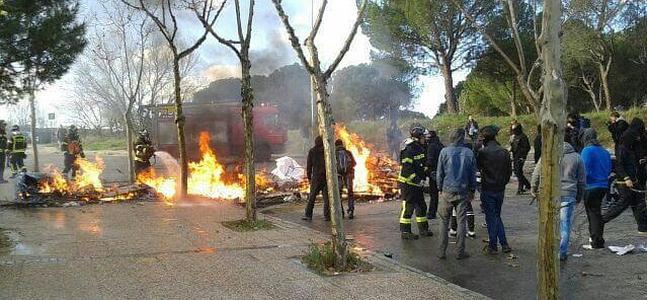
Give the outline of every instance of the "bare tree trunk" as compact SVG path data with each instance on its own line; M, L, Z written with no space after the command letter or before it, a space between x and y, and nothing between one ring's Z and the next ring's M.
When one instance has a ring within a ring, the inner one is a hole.
M445 98L447 106L447 110L449 114L454 114L458 113L459 107L458 109L458 104L454 96L453 75L451 70L451 66L445 63L442 67L442 73L444 81L445 91Z
M519 74L516 78L522 93L522 94L527 101L527 102L532 110L536 116L539 116L540 112L540 108L538 106L538 99L535 99L535 97L530 89L527 84L525 76Z
M176 118L175 120L177 127L178 149L180 166L180 192L179 196L183 198L187 195L188 185L188 161L186 149L186 143L184 131L185 118L183 114L182 105L180 68L179 63L179 59L176 57L173 62L175 102Z
M343 223L341 200L337 173L334 140L334 133L330 116L331 115L328 98L326 79L321 75L315 75L316 82L315 89L317 97L317 113L319 129L319 134L323 137L326 175L328 194L331 212L331 225L332 243L335 254L335 266L337 270L344 270L346 266L348 252Z
M538 299L559 299L558 263L556 253L556 241L558 236L557 213L556 203L558 203L561 195L560 182L560 163L563 153L563 130L565 123L565 106L566 100L565 89L562 74L560 41L559 34L561 30L561 0L545 0L543 12L543 31L540 38L542 47L542 59L544 63L544 97L541 110L542 148L541 171L542 184L539 197L539 223L537 268L538 272Z
M36 119L35 96L36 95L32 87L29 92L30 113L31 125L30 127L31 135L32 148L34 160L34 164L33 171L38 173L39 169L39 159L37 145L36 121Z
M135 181L134 158L133 139L133 126L132 121L131 112L127 110L123 115L126 126L125 131L127 144L128 158L128 168L129 182L132 183Z
M247 53L244 50L241 54L241 70L242 78L241 82L242 110L242 114L244 129L245 151L245 176L246 182L245 189L246 219L249 221L256 221L255 180L254 151L253 120L253 103L254 97L251 82L251 77L250 72L251 64Z
M607 110L611 111L612 109L612 101L610 93L608 78L609 69L610 63L610 58L609 61L606 66L600 63L598 64L600 77L605 100L606 108Z

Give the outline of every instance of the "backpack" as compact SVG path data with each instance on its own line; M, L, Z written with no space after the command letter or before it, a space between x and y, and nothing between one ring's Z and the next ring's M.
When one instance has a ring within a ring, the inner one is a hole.
M68 148L67 150L69 154L71 154L76 155L81 153L82 151L80 142L77 140L73 140L68 142Z
M349 171L351 167L350 164L350 160L348 156L348 154L345 149L341 148L343 149L337 149L336 152L337 164L337 168L338 174L343 175L348 174Z

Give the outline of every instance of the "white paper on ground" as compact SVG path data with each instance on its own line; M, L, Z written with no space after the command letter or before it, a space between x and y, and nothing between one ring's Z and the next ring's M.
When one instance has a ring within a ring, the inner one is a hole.
M623 247L624 246L609 246L608 249L620 256L624 255L631 252L636 248L634 245L630 244Z
M282 181L293 181L298 182L304 178L305 174L305 169L299 165L297 161L290 157L286 156L276 159L276 168L270 173L276 176Z

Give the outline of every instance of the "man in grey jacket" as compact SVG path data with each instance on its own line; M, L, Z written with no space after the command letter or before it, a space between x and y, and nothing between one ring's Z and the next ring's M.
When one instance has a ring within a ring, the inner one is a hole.
M583 200L586 183L586 176L584 164L580 156L572 145L566 141L563 142L563 157L561 161L561 189L560 212L560 238L559 256L561 261L565 261L568 256L568 248L573 217L576 204ZM540 184L541 157L533 172L531 185L532 189L532 193L535 198L538 193ZM565 135L565 139L570 138Z
M476 186L476 163L474 154L469 148L465 147L464 142L465 131L460 128L454 131L450 136L451 144L441 150L438 161L436 182L440 192L439 211L442 224L440 233L441 237L441 244L439 258L443 259L446 258L446 251L448 244L448 235L449 223L453 208L456 208L458 220L458 224L457 259L463 259L469 257L465 250L466 221L465 223L467 203L473 199Z

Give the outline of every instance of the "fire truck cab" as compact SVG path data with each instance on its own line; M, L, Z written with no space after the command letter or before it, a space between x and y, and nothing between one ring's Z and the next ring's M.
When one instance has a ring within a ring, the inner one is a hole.
M201 104L187 103L183 104L183 113L185 117L185 135L188 161L196 161L200 160L199 137L201 132L207 131L211 138L211 146L215 151L218 159L225 163L230 163L241 160L244 156L244 133L241 113L242 109L242 104L238 102ZM279 154L284 152L287 139L287 129L280 123L278 107L269 105L261 104L255 106L253 110L255 157L256 161L269 161L272 154ZM177 128L175 122L175 104L167 104L146 107L151 118L151 126L152 138L158 150L167 152L177 158L179 154L177 136Z

